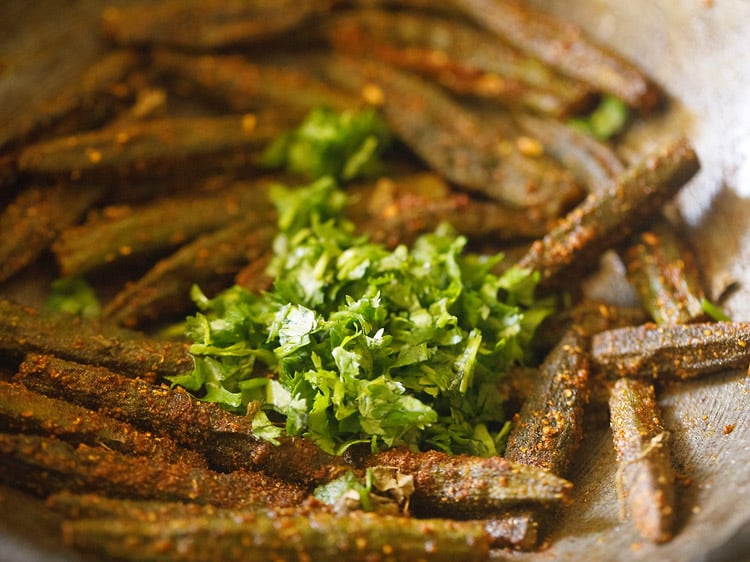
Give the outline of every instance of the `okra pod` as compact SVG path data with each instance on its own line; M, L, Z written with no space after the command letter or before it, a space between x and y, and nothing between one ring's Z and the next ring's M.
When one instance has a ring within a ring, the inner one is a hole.
M354 88L380 92L377 97L382 96L382 110L384 117L396 135L437 172L466 190L480 193L494 200L519 208L525 208L546 219L556 217L581 198L582 192L570 173L542 154L526 155L513 140L501 138L498 132L449 97L438 88L413 75L389 67L338 57L329 61L326 71L335 81Z
M205 561L286 560L290 561L331 560L370 562L401 560L428 560L452 562L457 559L473 562L485 561L489 555L489 540L480 522L431 519L425 520L381 516L362 512L339 516L322 512L313 512L307 516L289 517L276 517L259 514L250 521L221 517L164 518L155 523L135 520L118 519L69 521L63 524L63 536L68 544L103 555L129 560L147 561Z
M620 306L594 300L585 299L573 306L554 312L544 320L535 333L534 345L544 353L553 348L560 340L568 330L574 327L589 336L608 330L639 325L648 321L648 313L639 306Z
M106 209L82 224L63 230L53 245L52 249L63 276L83 276L90 272L120 261L144 260L162 255L206 232L215 230L240 217L254 218L258 223L271 222L273 215L267 196L267 182L248 183L242 182L216 192L199 193L160 198L138 206L118 206Z
M348 468L343 459L325 453L309 440L298 438L283 439L278 446L253 436L251 418L231 413L223 409L218 404L197 400L180 387L159 386L113 373L107 369L63 360L48 356L29 355L20 367L16 378L26 386L42 394L64 399L88 408L93 409L158 435L167 435L183 446L203 452L211 465L222 472L243 469L259 470L271 475L308 485L327 482Z
M109 7L103 11L102 25L105 36L116 43L123 45L167 45L191 49L213 49L234 46L255 44L292 31L313 16L328 11L334 2L327 0L168 0L141 5Z
M454 192L441 177L432 173L421 173L391 178L382 178L373 184L348 187L351 203L347 211L348 215L371 240L382 242L391 247L401 244L409 244L421 233L432 231L442 222L448 222L460 233L473 240L486 238L495 241L514 239L531 239L543 235L546 230L546 222L533 214L493 202L478 200L460 192Z
M126 330L96 319L86 319L66 314L43 312L0 298L0 350L15 355L30 353L46 353L82 363L105 366L120 373L154 379L158 377L181 374L192 369L193 362L186 343L154 340L132 331Z
M602 253L639 229L660 210L699 169L699 162L696 154L686 139L678 139L640 163L629 168L604 190L591 192L583 202L570 212L540 240L536 241L518 264L522 267L540 272L540 289L547 290L573 283L584 269L593 267Z
M225 55L212 55L198 56L164 50L154 52L152 63L156 71L172 79L188 83L201 94L239 112L254 111L260 108L277 109L281 108L290 125L302 118L312 109L323 106L339 111L355 109L363 105L359 97L325 83L303 70L254 63L241 56Z
M750 362L750 323L742 322L705 322L707 323L653 325L649 324L606 331L593 336L591 351L592 366L611 378L626 377L639 377L668 380L675 379L685 379L729 369L747 369Z
M676 323L685 323L707 319L702 304L705 297L697 267L689 247L666 219L661 219L648 230L641 233L633 244L621 253L627 269L627 276L640 298L642 304L657 324Z
M122 498L115 498L102 495L89 493L79 494L64 490L48 497L45 502L46 506L66 519L72 520L101 518L116 519L126 519L146 521L157 521L164 517L222 516L241 517L253 517L256 512L245 512L217 507L213 505L174 501L143 500Z
M102 198L106 191L105 187L99 184L81 184L60 183L53 185L32 185L23 189L0 214L0 282L4 281L37 259L57 237L60 231L76 223L92 205Z
M162 385L154 385L143 380L120 375L102 367L81 364L45 355L29 355L20 366L16 379L30 389L49 396L63 399L133 425L157 435L167 435L186 447L210 453L211 446L232 434L240 434L256 445L256 440L252 433L252 419L225 411L215 404L201 401L191 396L181 387L172 388Z
M553 16L532 9L521 3L510 0L451 0L451 4L461 9L480 25L491 31L521 51L540 60L567 75L578 79L601 91L609 93L623 100L633 107L646 111L655 108L663 97L659 89L637 66L610 50L596 43L578 27Z
M415 490L410 499L410 506L415 515L482 518L491 517L514 506L527 505L554 506L569 500L572 490L571 483L542 469L513 462L500 457L485 458L460 455L453 456L437 451L414 453L400 449L394 449L373 455L366 460L368 466L392 466L414 477Z
M150 177L160 177L199 170L203 173L214 169L249 167L254 156L283 130L274 120L252 114L211 117L166 117L121 124L93 131L45 140L25 148L19 153L18 164L20 171L43 175L68 175L74 178L85 177Z
M569 115L586 106L592 90L583 83L561 76L537 60L523 55L500 42L492 34L455 20L442 18L422 13L392 13L374 10L360 10L335 17L326 24L327 37L341 52L374 57L392 65L417 72L439 83L458 94L499 101L505 105L525 107L530 110L559 117Z
M190 289L196 284L207 294L214 294L230 285L234 277L245 264L265 254L270 248L276 229L258 218L247 216L215 231L207 233L182 246L173 253L158 262L138 280L125 286L104 308L103 315L115 323L133 327L171 315L182 314L191 309Z
M251 525L259 517L289 517L308 516L311 508L320 513L326 510L326 506L304 506L293 508L277 508L271 511L245 511L234 509L218 508L211 505L177 502L121 499L92 494L78 494L65 491L48 496L46 506L67 520L96 519L122 519L157 523L165 518L180 519L197 517L228 518L238 521L244 521ZM495 519L482 521L483 527L492 548L511 548L519 550L531 550L537 543L537 523L528 517L526 512L516 513L508 512ZM413 524L415 520L405 520L407 525Z
M221 473L180 463L169 463L150 457L134 457L103 448L81 445L75 447L57 439L37 436L0 434L0 480L39 495L48 495L62 490L94 492L119 497L201 503L230 508L256 509L299 505L308 495L302 488L257 473L244 471Z
M655 542L666 542L672 537L675 509L674 475L668 448L668 434L661 423L656 406L653 387L641 381L630 379L620 379L614 384L609 401L611 426L615 450L619 466L617 474L617 486L629 507L631 518L641 536Z
M98 445L127 454L152 457L171 462L180 462L191 466L206 467L206 460L200 453L180 447L170 438L162 435L156 435L138 430L133 426L105 415L62 400L48 397L30 390L21 384L0 381L0 425L4 431L39 434L56 437L74 444L83 443L94 446Z
M545 359L540 367L535 387L514 419L504 455L508 460L541 468L557 475L565 475L583 438L583 415L588 396L589 361L588 356L588 339L580 330L570 329Z
M53 98L34 108L13 118L0 132L0 150L17 148L46 134L60 135L99 126L115 113L119 107L132 97L131 87L127 81L128 75L141 64L140 56L130 50L115 50L102 57L85 70L81 76L69 81L69 86Z
M512 116L524 133L541 144L545 152L571 171L582 186L586 187L588 191L600 190L624 172L624 165L612 149L606 144L589 135L556 120L543 118L524 113L516 112Z

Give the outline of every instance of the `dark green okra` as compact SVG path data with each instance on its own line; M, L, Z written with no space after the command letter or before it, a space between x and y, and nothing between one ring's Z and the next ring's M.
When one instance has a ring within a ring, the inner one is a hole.
M205 234L182 246L172 254L160 260L138 280L125 286L104 308L103 315L113 322L129 327L133 327L159 319L189 312L194 308L190 295L191 288L196 284L207 294L214 294L228 287L243 266L265 254L270 248L277 229L259 218L249 214L240 220L235 221L222 228Z
M180 447L169 437L141 431L129 424L92 410L59 399L51 398L30 390L21 384L0 381L0 427L5 431L53 436L73 444L82 443L103 446L126 454L152 457L171 462L180 462L192 466L205 467L206 461L201 453Z
M686 323L705 319L706 315L703 306L705 296L693 254L684 240L666 219L661 219L637 237L634 243L621 253L627 269L627 276L640 298L642 304L657 324Z
M415 490L410 499L410 506L416 516L431 516L486 518L504 512L507 508L534 505L548 507L558 505L570 500L573 484L542 469L510 461L501 457L491 457L487 458L458 455L453 456L437 451L414 453L400 449L392 449L366 458L366 464L372 466L393 466L414 477Z
M527 7L522 3L509 0L451 0L451 4L462 10L480 25L491 31L521 51L540 60L567 75L579 79L600 91L609 93L625 101L632 106L642 110L651 110L663 99L659 88L637 67L609 49L597 44L578 27L545 13Z
M256 44L289 32L300 26L313 16L328 11L334 2L325 0L168 0L160 2L141 5L109 7L104 10L102 20L103 33L111 40L121 45L167 45L195 50L221 48L231 46Z
M504 104L560 117L571 114L586 105L591 92L590 88L582 83L561 76L534 58L524 56L500 42L491 34L454 19L440 18L424 12L392 12L373 10L362 10L345 13L326 22L326 33L330 42L341 52L373 57L389 64L419 73L439 83L455 93L499 101Z
M583 436L583 415L589 392L588 385L589 374L588 337L580 330L573 328L568 331L546 358L540 367L538 377L533 390L524 403L519 413L514 417L504 456L512 461L542 468L558 475L565 475L573 460Z
M699 168L698 157L686 139L680 138L628 169L604 190L591 192L583 202L570 212L540 240L536 241L518 264L522 267L540 272L540 289L548 290L575 283L582 272L595 266L601 254L644 226L697 172Z
M152 62L155 70L170 79L191 85L198 93L235 111L243 112L264 109L283 112L290 125L301 119L312 109L323 106L339 111L356 109L364 104L357 95L352 95L317 79L304 70L255 63L241 56L225 55L198 56L164 50L154 52Z
M88 519L63 523L63 535L67 543L77 547L125 560L172 561L204 561L287 560L291 561L318 560L334 560L364 562L381 562L397 560L429 560L451 562L458 559L469 562L484 561L489 555L489 540L481 523L476 521L420 520L401 517L389 517L360 512L339 516L323 512L313 512L306 516L277 517L260 514L249 520L210 516L181 518L169 517L161 519L156 523L124 519Z
M221 473L180 463L170 463L151 457L130 456L104 448L81 445L74 447L58 439L28 435L0 434L0 480L39 495L45 496L62 490L94 492L119 497L201 503L230 508L258 509L299 505L308 495L305 489L259 473L244 471Z
M479 193L496 201L534 212L543 219L556 217L580 199L583 193L571 174L543 154L528 154L519 148L514 139L501 138L497 131L435 86L414 75L378 64L342 57L329 58L325 71L334 81L357 91L364 89L382 103L382 113L393 132L433 169L465 190Z
M46 353L82 363L103 366L127 375L153 379L158 377L181 374L192 369L193 362L186 343L156 340L96 319L87 319L59 313L41 312L6 299L0 299L0 350L15 355L23 355L27 353Z
M104 55L83 72L82 76L69 80L67 87L53 98L37 107L30 107L28 112L14 117L0 132L0 150L15 149L44 135L61 135L99 126L114 114L122 106L133 97L132 87L128 82L128 75L141 64L140 56L131 50L114 50Z
M107 190L102 184L80 184L58 183L54 185L34 185L24 188L0 214L0 282L4 281L37 259L53 242L61 231L77 222L91 206L103 197Z
M675 515L675 503L674 476L668 446L668 434L661 423L655 402L653 386L638 380L620 378L613 387L609 401L610 411L610 421L618 464L617 485L622 500L627 502L632 520L642 537L655 542L665 542L672 538Z
M747 369L750 362L750 322L706 322L704 323L660 325L648 324L636 327L628 327L605 331L593 336L591 351L592 366L610 378L629 377L640 377L666 380L685 379L729 369Z
M120 261L142 260L160 256L206 232L215 230L240 217L250 220L254 217L259 224L273 222L273 212L267 197L268 182L239 182L226 189L160 198L138 206L118 206L113 209L106 209L82 224L63 230L52 248L63 276L82 276Z
M84 177L113 179L136 177L192 176L198 171L204 174L211 171L252 167L253 158L274 138L283 130L277 120L260 115L245 114L213 117L167 117L117 124L98 130L45 140L26 147L19 153L18 166L21 171L39 175L65 175L75 178Z

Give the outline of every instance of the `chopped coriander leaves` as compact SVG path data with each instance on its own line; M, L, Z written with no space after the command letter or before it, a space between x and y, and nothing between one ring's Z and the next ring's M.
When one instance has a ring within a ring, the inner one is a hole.
M338 113L326 108L312 110L299 127L281 136L267 148L262 157L262 164L271 168L285 168L290 172L300 174L309 178L317 178L328 176L344 181L372 174L380 167L379 155L390 145L390 134L386 125L374 110L355 112L350 111Z
M61 278L53 281L51 285L51 290L48 296L44 307L49 311L63 312L84 317L98 317L101 313L101 305L93 289L84 279L78 278Z
M482 257L463 253L467 241L446 224L418 239L411 249L401 245L392 251L355 234L353 226L342 217L345 197L333 180L325 177L300 190L277 187L272 194L279 211L279 232L274 244L275 256L270 268L276 278L272 291L256 295L236 286L210 300L195 287L193 297L202 312L186 321L195 367L192 373L172 378L173 382L237 412L252 411L258 435L272 441L284 434L307 436L328 452L339 454L355 443L369 443L373 450L397 445L487 456L501 452L508 427L497 383L511 365L525 361L535 328L550 310L532 298L537 276L514 267L498 278L491 269L503 256Z

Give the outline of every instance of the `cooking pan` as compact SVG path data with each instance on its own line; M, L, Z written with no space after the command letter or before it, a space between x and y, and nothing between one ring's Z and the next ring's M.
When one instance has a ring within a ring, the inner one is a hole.
M669 111L633 128L623 142L623 153L634 157L681 131L694 143L703 165L700 174L680 193L674 208L685 220L703 270L709 292L735 320L750 320L750 119L750 38L746 27L750 17L750 3L745 0L535 0L528 3L580 25L584 30L640 64L672 97ZM640 539L630 522L620 519L615 482L616 467L608 429L589 432L571 478L576 486L575 503L564 511L544 550L533 553L497 553L496 558L522 561L607 560L627 562L645 560L705 562L750 560L750 379L746 372L727 372L709 379L681 383L660 392L659 399L679 476L676 538L664 545L654 545ZM92 22L101 11L101 3L88 1L65 2L48 0L29 3L4 2L0 9L0 127L25 107L42 100L97 56L99 46ZM62 546L56 520L36 499L4 487L0 491L0 560L73 562L87 558ZM2 290L32 303L39 293L31 272ZM589 290L607 292L617 272L591 283Z

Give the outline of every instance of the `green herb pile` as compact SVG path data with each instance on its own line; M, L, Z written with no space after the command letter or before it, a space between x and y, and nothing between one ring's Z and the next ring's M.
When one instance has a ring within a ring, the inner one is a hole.
M400 246L392 251L355 234L353 225L343 218L346 197L332 177L340 178L351 159L373 136L362 123L378 124L374 119L314 112L300 130L337 131L325 142L305 143L309 162L326 162L322 169L330 174L298 190L279 186L271 193L278 210L278 232L270 271L276 280L271 291L256 295L236 286L209 300L197 287L192 294L201 312L187 320L187 333L193 342L194 372L171 379L202 398L253 417L255 434L272 441L283 435L300 435L312 439L327 452L340 453L354 443L368 443L373 450L396 445L486 456L502 451L508 426L498 383L512 365L526 360L534 330L549 310L533 300L536 276L515 268L499 277L490 273L502 256L483 257L464 253L466 241L447 225L419 238L411 248ZM286 138L304 138L299 130ZM366 168L371 160L354 159ZM372 159L380 150L369 148Z

